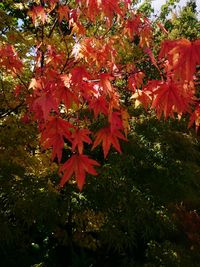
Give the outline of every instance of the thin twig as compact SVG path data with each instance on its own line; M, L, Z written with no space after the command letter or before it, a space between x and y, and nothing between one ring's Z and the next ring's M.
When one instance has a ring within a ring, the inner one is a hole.
M58 19L57 17L53 25L52 24L52 28L50 30L49 35L48 33L47 38L50 38L53 32L58 21Z
M7 116L16 111L26 103L24 102L23 102L19 104L14 108L10 110L9 110L3 114L0 115L0 118L3 118Z

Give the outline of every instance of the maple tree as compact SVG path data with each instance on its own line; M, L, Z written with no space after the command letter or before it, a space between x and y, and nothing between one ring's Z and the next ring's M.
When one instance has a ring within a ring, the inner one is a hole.
M199 233L198 233L200 173L199 135L194 130L199 124L198 81L198 60L195 71L194 82L184 83L180 76L186 75L181 66L187 67L188 57L184 54L189 42L194 43L199 36L197 19L191 24L190 12L180 17L174 16L170 19L151 21L143 17L149 14L149 4L138 10L133 3L130 12L126 10L124 22L121 13L116 6L108 12L100 5L101 1L38 1L17 1L5 0L0 5L0 18L1 68L0 72L1 102L1 172L0 199L2 206L0 214L0 260L2 266L30 266L34 265L57 266L161 266L198 266L200 257L199 252ZM90 4L90 11L86 6L80 16L80 6L76 25L69 24L70 14L79 5L83 7ZM183 53L187 60L178 63L170 52ZM87 180L87 186L83 187L87 175L95 175ZM60 181L61 186L68 182L61 191L57 185ZM164 48L161 56L159 57L161 43ZM175 71L170 64L177 66ZM93 17L92 8L96 9Z
M146 108L155 109L158 118L165 117L182 116L187 113L191 115L189 125L191 126L195 123L198 129L200 119L199 104L197 88L199 73L197 68L200 63L200 40L191 40L183 39L162 41L159 55L154 49L154 42L153 37L155 27L150 20L136 10L131 0L121 0L111 1L107 0L93 1L80 0L63 2L58 0L44 0L42 1L35 1L30 5L29 1L25 2L24 8L36 31L33 44L26 53L32 53L31 60L27 59L13 43L15 37L11 36L3 41L0 47L0 61L2 72L11 76L19 82L15 86L14 92L18 99L23 99L23 103L27 108L27 112L23 118L26 122L31 121L37 122L39 132L41 136L40 142L43 149L52 149L52 160L57 160L60 165L59 172L63 174L60 184L62 186L74 175L80 191L84 185L86 173L96 175L97 173L93 166L99 166L99 163L87 155L88 147L93 150L102 143L104 158L106 158L112 145L121 154L120 140L126 141L129 128L129 116L121 94L127 91L133 93L132 98ZM159 78L150 80L148 73L140 69L140 62L147 60L157 69ZM129 51L137 46L140 52L140 58L135 60L131 57L124 59L124 55ZM30 68L28 84L23 82L23 73L26 68ZM68 150L71 155L63 165L62 158L63 150ZM160 22L155 26L166 34L166 30ZM99 121L99 127L95 130L91 127L95 121ZM119 81L125 81L125 85L122 89L117 85ZM138 44L133 43L138 38Z

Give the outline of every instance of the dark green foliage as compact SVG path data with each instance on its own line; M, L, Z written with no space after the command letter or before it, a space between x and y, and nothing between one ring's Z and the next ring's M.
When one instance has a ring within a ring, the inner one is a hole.
M40 266L91 266L131 266L167 266L184 266L185 262L192 262L193 251L184 256L191 244L173 214L176 213L176 204L183 202L192 209L197 209L200 196L200 149L198 141L194 134L187 129L184 121L177 122L176 120L164 121L158 121L153 115L147 116L140 109L131 124L131 131L128 142L123 142L123 155L111 151L108 160L101 159L103 166L98 177L88 177L83 193L78 193L73 185L68 184L61 192L55 190L54 184L59 180L56 176L49 178L49 183L47 177L38 178L25 175L21 181L12 177L2 180L0 194L2 206L0 221L2 231L0 235L1 243L0 248L1 252L2 266L32 266L37 263L44 263ZM97 150L95 154L96 158L101 157L102 152Z
M110 156L110 160L104 165L103 175L93 179L95 184L85 189L91 189L95 197L93 200L95 208L103 212L107 208L108 220L104 225L101 236L104 246L115 252L121 253L125 257L136 262L144 257L148 244L152 240L157 240L160 244L158 247L167 239L171 240L172 246L176 246L176 239L182 239L181 234L175 225L171 211L174 211L176 203L183 201L193 208L197 208L200 195L199 185L200 185L200 148L198 142L194 136L185 128L184 123L180 123L177 130L177 121L159 122L156 118L152 118L141 115L136 118L137 123L133 123L132 135L129 138L129 143L124 144L122 157L115 153ZM181 259L177 256L177 265ZM164 266L171 266L169 258L169 264ZM99 185L99 178L102 183Z

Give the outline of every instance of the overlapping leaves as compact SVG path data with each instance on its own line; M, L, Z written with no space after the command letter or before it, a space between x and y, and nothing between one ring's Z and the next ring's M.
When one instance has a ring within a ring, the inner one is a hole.
M152 48L152 36L153 29L150 21L141 14L132 9L131 1L127 0L112 1L108 0L76 0L70 5L61 4L56 0L46 0L41 6L37 0L27 13L40 34L36 38L35 59L32 60L32 73L29 86L26 90L26 102L30 112L27 116L38 123L41 136L41 144L44 149L52 149L52 160L62 161L63 149L67 149L71 156L60 168L62 187L73 175L81 191L87 173L97 175L94 166L100 166L97 162L85 154L88 149L94 150L98 145L102 145L104 156L106 158L112 146L121 153L120 140L126 140L129 128L129 116L122 101L120 89L116 85L119 78L124 81L123 89L133 92L132 98L137 102L143 103L145 109L151 108L155 110L159 119L163 114L165 118L172 117L176 114L181 115L187 112L191 113L190 127L194 122L198 128L200 119L199 105L196 93L196 81L197 67L200 63L200 40L190 41L185 39L164 41L161 45L161 50L157 60ZM131 62L122 58L134 44L134 38L139 38L138 46L147 60L147 57L159 73L160 79L148 81L148 76ZM12 45L5 44L0 47L0 61L2 70L16 76L21 74L23 64ZM92 129L92 124L98 120L102 126L96 130ZM64 21L69 32L65 37L61 26ZM51 45L56 40L58 47ZM54 36L54 29L58 30ZM94 31L92 36L91 29Z

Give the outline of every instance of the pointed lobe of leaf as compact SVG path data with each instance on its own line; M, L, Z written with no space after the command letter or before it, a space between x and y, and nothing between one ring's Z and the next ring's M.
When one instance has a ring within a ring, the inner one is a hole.
M191 42L189 40L185 39L181 39L172 41L174 40L169 41L169 40L163 42L161 48L161 50L159 56L161 58L165 56L166 56L169 62L168 67L168 71L171 71L176 72L174 73L178 75L178 78L189 81L193 80L193 77L195 73L196 67L198 65L200 65L200 41L199 39L195 41Z
M53 109L57 114L58 112L58 104L56 100L50 92L46 92L48 93L44 93L34 101L33 108L35 110L39 108L42 110L44 119L47 120L50 113Z
M69 10L68 6L64 5L60 5L57 11L59 15L59 22L61 22L64 18L67 22L69 19L69 14L70 10Z
M100 166L100 164L96 161L92 159L91 160L88 156L81 154L82 155L74 154L76 155L72 155L60 168L59 170L62 174L63 172L63 177L61 178L60 185L62 186L69 180L72 175L74 175L77 182L78 187L80 190L81 191L85 182L86 173L92 174L93 175L97 175L97 173L93 166Z
M126 139L120 131L116 129L111 132L111 131L110 127L106 127L99 130L96 135L96 138L93 145L92 150L102 142L103 151L104 155L104 158L106 158L110 149L111 145L112 144L116 150L120 153L121 153L121 149L120 147L119 140L117 139L121 139L126 141Z
M43 25L44 23L45 25L45 23L47 19L47 17L44 7L40 6L35 6L31 9L33 10L28 11L28 15L32 18L33 22L33 23L36 27L37 21L41 21Z
M195 109L193 113L191 114L189 123L188 127L191 127L194 123L197 132L200 126L200 104L198 104Z
M1 46L0 49L0 63L1 67L3 67L12 72L14 75L20 73L23 67L23 63L22 62L19 58L17 54L17 53L12 45L8 44L4 46Z
M191 101L191 96L188 95L186 91L184 95L183 85L175 82L171 80L165 82L161 82L159 81L158 80L157 87L153 89L154 99L152 103L152 108L155 108L159 119L163 111L163 113L165 118L172 116L173 118L173 113L176 112L180 114L189 111L189 105Z
M126 139L127 138L128 132L130 129L129 120L130 116L127 111L128 110L122 109L121 111L122 123L125 135Z
M119 4L123 4L125 9L127 8L130 3L130 1L128 0L117 0L113 1L109 0L77 0L77 1L82 7L86 7L85 8L84 10L87 16L91 21L95 21L99 14L100 15L102 12L104 15L104 17L106 17L108 22L108 26L110 26L112 23L113 18L115 15L116 14L120 16L121 16L124 14L122 9Z
M102 87L104 91L107 95L111 95L114 91L113 86L112 88L111 82L110 82L112 78L109 74L104 73L100 75L100 84Z
M89 108L94 112L94 117L97 118L97 116L101 113L105 115L109 114L108 113L108 104L104 96L98 96L100 97L95 97L91 100L89 104Z
M71 129L74 129L73 125L68 122L58 117L51 117L47 123L46 124L42 132L41 139L41 141L43 148L48 149L48 148L52 148L52 160L53 160L57 157L59 163L61 160L62 156L62 152L64 145L64 139L71 141Z
M143 83L143 79L145 76L145 74L144 73L140 71L140 72L130 75L128 79L128 88L129 90L134 92L138 89L140 88L140 87Z
M75 151L76 146L78 149L79 154L82 154L83 152L83 142L90 144L91 144L92 141L91 140L89 136L88 136L91 132L87 129L76 129L72 134L71 139L72 137L72 151Z

